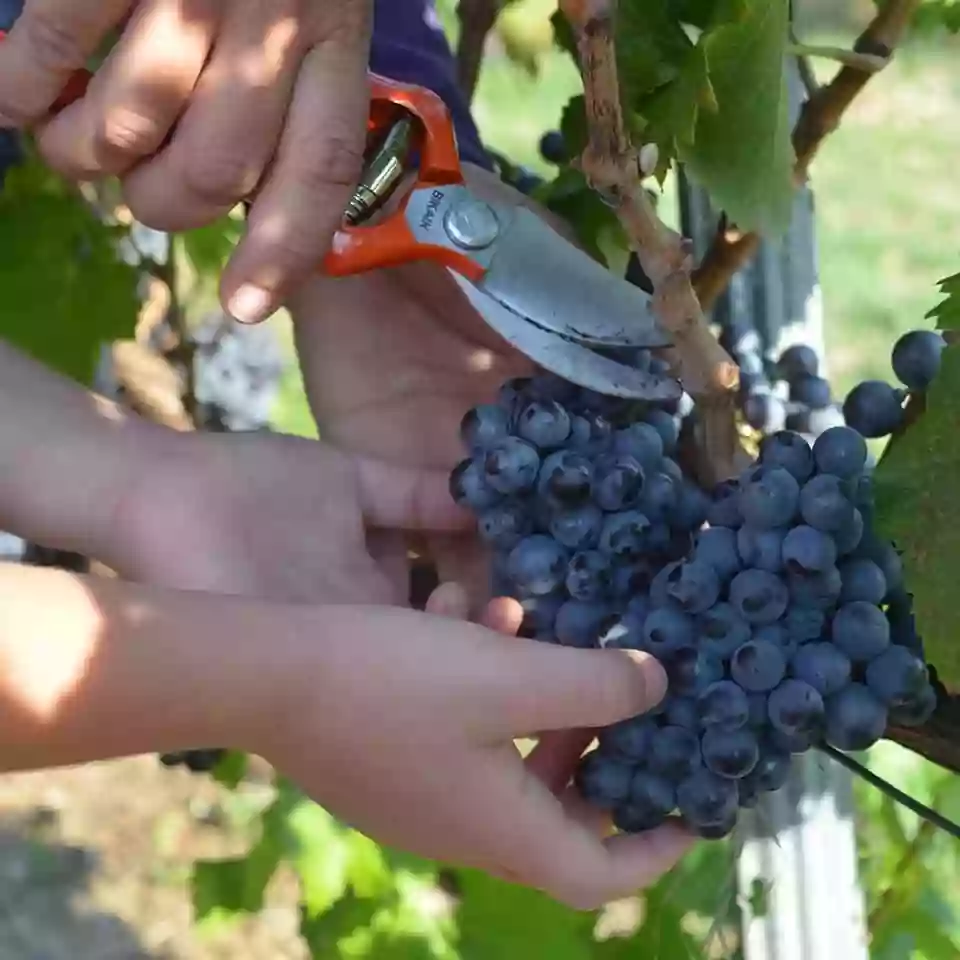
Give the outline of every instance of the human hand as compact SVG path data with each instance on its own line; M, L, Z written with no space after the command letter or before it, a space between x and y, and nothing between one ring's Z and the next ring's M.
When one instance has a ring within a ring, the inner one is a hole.
M29 0L0 50L0 126L34 127L44 160L67 177L85 181L112 174L121 177L126 201L139 221L157 229L175 231L207 225L255 192L245 235L221 279L224 309L245 323L262 319L278 307L287 292L315 269L341 219L361 169L368 109L367 69L373 0L298 0L269 4L253 0L227 0L217 3L164 0ZM116 29L121 37L95 75L85 96L52 118L48 114L74 70L84 66Z
M510 881L537 888L572 906L589 910L653 882L686 852L693 838L675 822L643 836L610 836L609 818L588 806L568 783L589 738L581 729L606 725L650 709L662 698L667 683L663 671L653 658L635 652L574 650L506 636L444 616L400 610L341 608L331 611L322 628L326 638L291 652L278 649L275 656L297 663L296 678L282 684L282 705L269 710L271 721L253 747L333 813L380 842L453 865L475 867ZM509 634L520 622L509 602L497 601L485 612L485 623ZM540 745L524 760L513 741L540 734ZM432 598L428 609L442 610L436 596Z
M458 437L459 423L469 407L492 400L504 379L531 374L532 364L498 336L475 312L446 271L429 262L342 278L318 277L295 292L290 302L307 393L322 436L338 447L406 465L448 471L464 456ZM432 538L427 545L443 580L469 585L481 602L487 561L472 530L467 536ZM465 171L471 190L494 201L522 203L538 210L536 205L483 169L466 166Z
M375 528L422 530L458 530L470 521L449 501L446 473L423 471L342 452L316 441L268 434L183 434L154 430L140 447L141 463L112 513L105 553L117 570L130 579L170 587L310 603L408 603L406 572L370 556L366 543L365 524Z

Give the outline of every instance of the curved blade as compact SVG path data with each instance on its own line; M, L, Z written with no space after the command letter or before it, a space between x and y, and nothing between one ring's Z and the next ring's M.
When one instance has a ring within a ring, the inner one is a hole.
M477 288L455 271L448 270L469 301L491 327L518 350L540 366L571 382L603 394L655 402L680 399L682 388L679 381L646 373L606 358L575 342L565 339L554 332L540 328L524 317L516 314Z
M500 302L508 311L566 339L597 346L658 348L672 345L672 338L661 328L653 314L651 295L617 276L572 244L531 210L511 204L491 203L477 199L462 183L435 187L422 187L411 192L405 208L405 218L416 243L416 255L423 259L436 259L436 248L455 251L458 258L470 258L483 271L476 285L492 299ZM469 249L454 241L448 230L447 219L456 208L473 204L493 212L498 226L493 236L481 236Z
M566 338L598 345L659 348L671 345L672 339L659 325L652 311L652 298L649 294L615 275L564 238L530 210L518 207L512 214L509 223L493 245L493 257L478 287L515 313Z

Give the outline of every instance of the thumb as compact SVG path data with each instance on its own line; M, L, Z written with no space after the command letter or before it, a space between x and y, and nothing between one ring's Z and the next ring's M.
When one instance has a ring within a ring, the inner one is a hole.
M438 533L468 531L474 527L474 519L467 511L456 505L449 492L449 472L401 465L363 456L354 457L361 511L369 525L384 528Z
M650 710L662 700L667 690L667 676L661 664L648 654L631 650L588 650L565 648L531 640L518 642L511 654L515 662L503 673L507 691L495 722L504 726L503 734L520 736L555 730L602 727Z

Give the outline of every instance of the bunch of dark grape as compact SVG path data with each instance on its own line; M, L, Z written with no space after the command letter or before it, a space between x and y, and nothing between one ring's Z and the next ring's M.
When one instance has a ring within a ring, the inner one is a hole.
M453 497L476 512L480 533L493 549L493 593L516 597L525 609L524 634L542 641L580 647L616 647L646 651L662 661L669 677L668 695L655 710L600 731L597 748L582 760L575 782L588 801L610 812L622 832L645 832L677 813L704 838L723 838L734 828L739 810L786 782L792 756L825 742L843 751L864 750L883 736L889 722L908 727L926 722L937 704L903 584L899 555L872 530L866 442L846 425L826 429L812 445L797 432L783 430L764 439L758 462L708 495L683 475L674 458L679 419L677 411L600 396L548 375L506 383L496 403L474 408L462 420L462 441L470 454L450 477Z
M883 438L899 430L904 424L904 401L912 394L923 395L939 372L942 352L946 342L938 331L921 329L908 332L901 336L894 345L891 357L894 374L904 387L899 389L882 380L869 380L861 382L847 396L843 405L843 415L847 424L865 437Z
M741 366L741 385L742 409L745 421L766 436L788 429L802 434L811 442L831 427L843 424L843 416L832 395L830 384L820 373L818 355L810 346L799 344L786 348L776 362L772 381L768 379L760 356L757 335L748 331L724 344ZM725 327L724 340L731 339Z
M669 408L634 404L578 388L549 374L510 382L502 388L498 403L476 407L463 418L461 436L470 457L457 466L450 480L453 499L477 513L480 536L493 548L493 585L495 594L516 596L525 607L524 634L573 646L594 646L600 623L642 595L662 565L689 553L693 533L703 523L709 500L702 490L685 479L672 455L678 439L679 417ZM637 360L652 366L654 359Z

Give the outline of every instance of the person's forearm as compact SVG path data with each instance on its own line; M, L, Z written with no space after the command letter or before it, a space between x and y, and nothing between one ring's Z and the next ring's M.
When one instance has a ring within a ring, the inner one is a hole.
M286 608L209 594L159 590L108 579L86 578L60 571L0 564L0 771L36 769L146 753L210 746L257 749L260 728L275 721L284 659L275 655L285 627L296 614Z
M0 528L46 546L96 555L109 525L121 519L117 516L122 498L142 469L148 468L146 453L166 434L164 430L142 420L45 367L0 340Z

